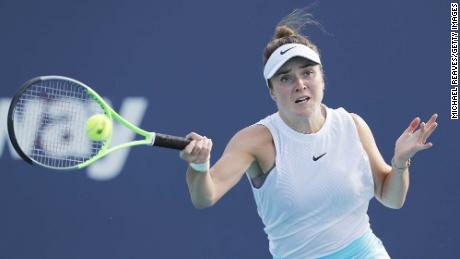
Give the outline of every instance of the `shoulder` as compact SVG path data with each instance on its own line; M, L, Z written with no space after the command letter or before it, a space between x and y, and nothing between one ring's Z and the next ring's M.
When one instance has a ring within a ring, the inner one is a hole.
M253 154L256 153L258 149L264 148L267 144L271 144L273 140L270 131L264 126L260 124L255 124L242 129L235 134L230 141L228 145L234 145L236 144L241 147Z
M362 117L355 113L350 112L349 114L350 114L353 120L357 127L360 127L367 126L367 124Z
M268 128L260 124L255 124L237 132L232 139L227 147L225 154L235 154L234 151L241 155L245 155L251 158L251 163L256 162L255 167L251 166L252 170L248 170L249 175L254 176L258 176L270 170L274 166L275 160L275 147L272 136Z
M228 143L224 151L222 156L216 164L226 169L240 165L238 172L246 170L254 161L264 162L268 156L267 153L273 150L272 138L268 129L261 125L256 124L242 129L235 134Z
M357 130L359 136L362 143L363 142L374 141L371 130L366 122L362 117L355 113L351 113L350 111L350 114L353 120Z

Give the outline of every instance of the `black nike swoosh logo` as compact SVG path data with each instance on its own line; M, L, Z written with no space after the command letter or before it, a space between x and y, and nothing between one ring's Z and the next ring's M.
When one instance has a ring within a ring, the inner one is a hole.
M326 152L321 155L317 157L313 156L313 161L316 161L323 157L323 156L327 154Z
M283 51L284 50L280 51L281 56L282 55L283 55L288 51L296 47L294 46L292 47L287 49Z

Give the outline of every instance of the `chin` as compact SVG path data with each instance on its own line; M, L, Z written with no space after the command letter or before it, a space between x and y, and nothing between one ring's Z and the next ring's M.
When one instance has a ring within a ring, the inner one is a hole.
M317 106L313 106L305 107L301 109L297 109L294 111L295 115L299 117L303 117L307 118L313 115L316 111L316 109L321 109L320 108L319 104L318 107L318 108L315 107Z
M307 110L297 111L294 113L297 117L305 118L308 118L314 113L313 110L309 109L305 109Z

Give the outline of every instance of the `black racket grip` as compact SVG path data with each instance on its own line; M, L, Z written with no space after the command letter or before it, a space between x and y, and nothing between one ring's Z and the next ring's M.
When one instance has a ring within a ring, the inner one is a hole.
M156 133L154 142L153 146L175 149L180 150L182 150L192 141L190 140L182 137L167 135L159 133Z

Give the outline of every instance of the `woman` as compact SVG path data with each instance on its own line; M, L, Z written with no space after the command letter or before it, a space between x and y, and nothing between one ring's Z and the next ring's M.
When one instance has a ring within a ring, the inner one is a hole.
M194 207L203 208L212 206L246 174L250 180L259 214L265 226L271 254L276 258L389 258L383 245L370 228L367 212L369 202L374 196L386 207L398 209L403 206L408 189L410 159L419 151L432 147L432 143L425 143L437 126L435 113L425 124L417 116L409 125L396 142L393 158L389 166L383 159L377 147L369 127L361 117L342 108L333 109L322 104L325 82L318 48L288 23L277 26L274 38L268 43L264 53L264 74L271 98L275 101L278 111L255 124L241 130L230 140L221 158L210 168L209 163L212 140L192 132L186 136L193 140L181 153L181 158L188 162L187 182ZM292 15L288 20L293 22Z

